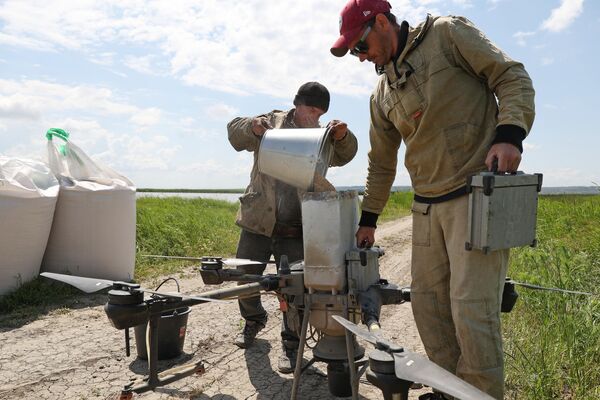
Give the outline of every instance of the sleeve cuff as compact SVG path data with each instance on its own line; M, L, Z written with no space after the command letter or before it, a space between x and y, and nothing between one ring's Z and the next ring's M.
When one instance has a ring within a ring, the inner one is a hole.
M376 223L379 216L380 215L367 211L363 210L361 214L361 217L359 222L359 226L364 226L376 228L377 227Z
M493 141L492 140L492 145L498 143L509 143L513 145L518 148L522 154L523 150L522 143L526 135L526 133L524 129L516 125L500 125L496 127L496 135Z

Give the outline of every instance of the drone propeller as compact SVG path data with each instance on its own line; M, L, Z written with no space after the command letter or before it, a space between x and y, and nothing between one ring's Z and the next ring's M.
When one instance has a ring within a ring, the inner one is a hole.
M255 265L266 264L270 262L265 262L257 261L249 259L235 258L224 258L226 259L222 259L222 263L226 266L232 268L236 268L242 266Z
M55 273L48 272L44 272L39 275L71 285L86 293L93 293L112 286L120 282L102 279L82 277ZM184 295L177 293L165 293L144 289L135 284L131 284L135 290L166 297L171 297L204 301L208 302L227 303L227 301L205 297Z
M225 266L231 268L236 268L240 266L254 265L267 264L271 264L275 262L273 261L263 262L249 259L237 258L228 258L214 257L214 259L219 261ZM209 259L213 259L213 257L197 257L175 256L151 255L141 255L141 257L152 258L171 259L178 260L201 261L205 261Z
M109 287L113 286L114 282L109 280L93 278L82 277L48 272L44 272L39 275L48 278L63 282L75 287L80 290L86 293L93 293Z
M439 366L421 355L405 350L401 347L337 315L332 317L345 328L374 345L376 349L388 352L392 355L394 359L395 373L398 378L408 381L421 383L437 389L447 394L463 400L493 400L493 398L449 372Z

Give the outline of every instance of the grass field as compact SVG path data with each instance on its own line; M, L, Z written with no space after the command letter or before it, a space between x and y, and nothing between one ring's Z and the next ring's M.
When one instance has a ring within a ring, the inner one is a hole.
M504 316L504 331L507 368L507 388L514 399L600 399L600 298L587 296L518 289L520 297L513 312ZM519 248L512 252L509 273L513 279L550 287L555 287L600 294L600 196L549 196L540 198L538 215L538 248Z
M503 315L506 361L507 399L600 399L600 297L595 297L518 289L520 296L513 313ZM600 277L600 196L541 196L538 213L538 247L512 250L509 276L518 281L588 292L599 293ZM137 252L135 276L138 281L180 272L188 262L151 259L139 257L143 254L186 256L216 255L234 256L239 230L234 223L238 205L216 200L148 197L137 199ZM78 292L66 286L38 278L0 301L0 314L11 313L16 317L30 313L31 309L62 300ZM409 214L411 193L393 193L379 222L384 222Z

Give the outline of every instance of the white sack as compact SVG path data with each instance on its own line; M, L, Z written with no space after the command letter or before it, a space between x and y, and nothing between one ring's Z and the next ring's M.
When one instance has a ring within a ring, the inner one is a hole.
M58 181L46 165L37 161L4 157L0 156L0 295L4 295L15 289L21 284L33 279L39 274L40 268L50 231L59 189Z
M56 208L54 220L42 266L43 271L66 273L80 276L129 281L133 279L135 260L136 206L135 187L131 181L108 167L94 161L63 135L65 131L55 130L54 136L63 137L64 145L60 140L49 137L47 148L50 167L60 181L60 192Z

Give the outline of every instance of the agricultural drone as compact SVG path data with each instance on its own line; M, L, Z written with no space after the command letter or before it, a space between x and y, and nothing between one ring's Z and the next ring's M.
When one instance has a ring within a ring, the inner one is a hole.
M410 301L410 290L388 282L379 276L379 258L385 253L379 247L356 249L354 235L358 221L358 197L355 191L306 193L302 201L304 260L291 265L283 255L276 274L259 275L245 274L241 266L263 263L257 261L216 257L186 258L200 261L199 271L205 284L218 285L228 281L236 281L243 284L233 287L204 292L198 296L164 293L143 289L137 284L48 273L41 275L70 284L88 293L110 288L105 311L114 328L125 330L126 349L129 353L129 328L148 323L147 343L149 376L145 379L132 382L123 388L121 399L129 399L135 393L143 393L193 374L205 372L202 361L177 367L158 373L158 322L163 313L199 304L267 292L275 292L286 311L289 325L299 333L300 342L290 398L296 400L302 372L315 362L326 362L329 391L335 396L351 396L354 400L358 399L359 377L365 373L368 380L382 391L384 399L408 399L408 391L413 382L423 383L459 399L476 400L492 398L424 357L385 340L378 333L381 306ZM309 323L317 333L313 350L313 357L306 365L302 363ZM365 349L356 342L355 334L374 345L375 349L365 357ZM362 321L369 329L364 329L355 324Z

